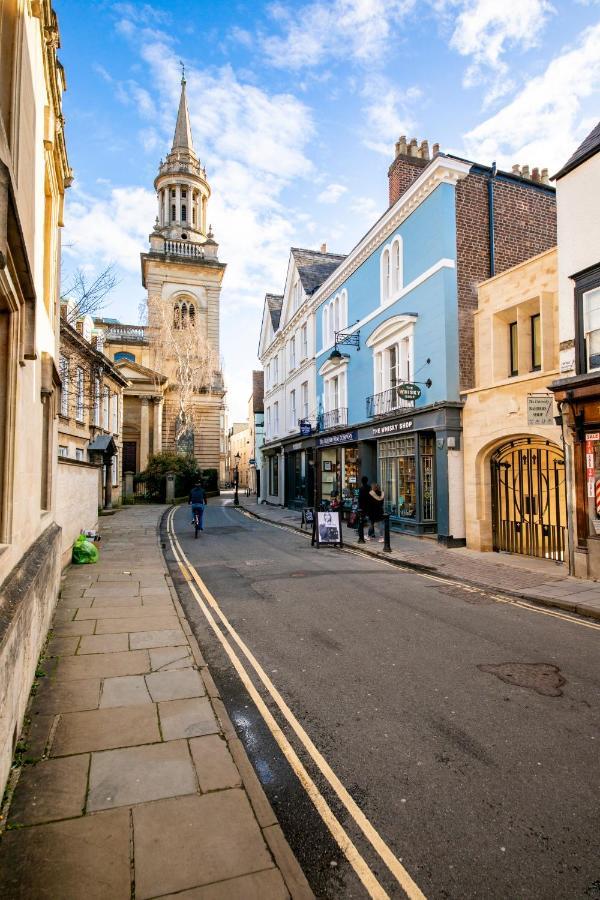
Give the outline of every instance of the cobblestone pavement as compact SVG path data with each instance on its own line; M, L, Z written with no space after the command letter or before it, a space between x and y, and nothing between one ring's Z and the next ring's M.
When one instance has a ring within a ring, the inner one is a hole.
M359 548L367 553L398 563L418 567L425 566L433 572L486 588L493 588L522 598L557 607L596 619L600 619L600 583L568 576L567 564L510 554L483 553L465 548L446 549L433 539L426 537L420 538L391 532L391 553L383 554L380 543L368 541ZM258 503L255 497L240 497L240 506L259 518L301 530L301 512ZM344 539L347 544L356 544L357 538L356 531L344 527Z
M200 900L274 900L313 897L230 722L168 577L158 541L157 526L164 507L149 506L124 509L103 521L99 564L67 569L46 654L29 711L30 723L24 734L9 791L13 791L0 848L0 896L7 899L113 900L178 896Z

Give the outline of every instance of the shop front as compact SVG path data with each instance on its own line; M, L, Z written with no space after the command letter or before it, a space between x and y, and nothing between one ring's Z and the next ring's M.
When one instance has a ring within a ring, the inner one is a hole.
M340 508L343 514L351 510L353 501L357 500L361 474L361 460L359 456L358 433L355 429L345 432L321 436L316 439L317 451L317 501L319 506L330 508Z
M359 429L358 436L362 446L366 442L376 442L377 454L377 479L384 492L384 509L390 516L390 523L393 530L420 535L437 535L439 541L448 546L463 546L465 542L462 497L463 484L460 413L460 406L455 404L417 412L413 410L411 415L378 422L367 428Z
M300 509L314 506L314 438L309 441L297 441L285 447L285 506L291 509Z

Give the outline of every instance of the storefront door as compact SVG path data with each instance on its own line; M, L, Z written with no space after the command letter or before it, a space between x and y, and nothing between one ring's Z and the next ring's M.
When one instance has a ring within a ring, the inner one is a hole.
M407 526L410 530L421 533L435 530L435 491L434 434L415 433L405 436L381 440L378 446L380 482L385 495L384 510L394 519Z

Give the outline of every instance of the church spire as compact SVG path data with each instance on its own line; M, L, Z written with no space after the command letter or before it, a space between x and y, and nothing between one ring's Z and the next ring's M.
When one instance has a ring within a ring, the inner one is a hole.
M186 86L185 71L182 64L181 94L172 148L172 152L179 149L188 151L194 155L194 151L189 114L186 95Z

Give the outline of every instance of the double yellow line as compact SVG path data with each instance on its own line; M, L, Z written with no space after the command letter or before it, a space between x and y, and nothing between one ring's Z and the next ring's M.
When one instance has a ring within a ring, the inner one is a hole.
M410 900L425 900L425 896L358 806L308 735L264 670L221 610L217 601L183 551L173 528L174 508L168 514L167 529L172 552L191 592L274 738L342 852L354 870L370 897L383 900L389 896L333 812L260 695L232 644L237 646L318 769L367 840L383 861Z

